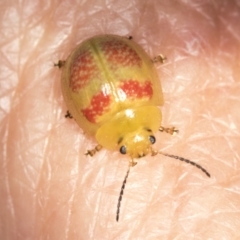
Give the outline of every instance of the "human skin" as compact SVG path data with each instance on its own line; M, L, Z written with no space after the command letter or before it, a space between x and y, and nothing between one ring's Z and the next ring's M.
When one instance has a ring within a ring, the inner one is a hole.
M1 4L0 39L1 48L0 69L1 112L0 191L0 239L8 240L17 239L144 239L240 239L240 114L240 43L240 6L238 1L166 1L162 0L156 1L66 1L9 1ZM62 96L60 85L61 71L52 65L60 59L64 61L78 43L91 36L108 33L124 36L133 36L133 40L140 44L151 57L161 53L167 56L168 60L165 64L156 66L162 86L165 102L161 110L163 115L162 126L169 127L173 126L179 129L178 135L174 136L158 132L156 138L155 149L190 159L200 164L210 172L211 179L194 166L161 155L147 156L141 159L135 167L131 168L121 205L120 220L116 222L116 210L120 189L128 167L129 157L103 149L92 158L83 154L96 145L94 139L86 135L74 121L64 117L67 109Z

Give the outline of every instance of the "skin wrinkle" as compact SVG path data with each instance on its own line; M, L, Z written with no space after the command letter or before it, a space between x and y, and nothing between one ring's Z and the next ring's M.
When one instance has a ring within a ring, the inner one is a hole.
M70 235L71 218L72 213L73 211L72 212L74 199L75 198L75 194L73 191L73 194L71 198L69 200L70 210L68 212L66 224L65 235L65 239L70 239L69 235ZM75 189L76 191L76 188Z
M108 1L107 5L102 1L71 1L63 0L46 4L40 1L14 2L5 1L2 5L0 28L1 63L0 68L0 127L2 135L0 178L0 239L145 239L235 239L239 238L240 216L239 208L240 196L239 183L240 157L239 142L240 138L239 85L240 74L239 69L239 5L237 1L202 2L196 1L144 1L134 0L130 2L125 0ZM73 120L63 118L67 109L63 101L60 88L60 70L52 66L54 62L65 59L76 44L89 37L106 32L125 36L131 35L152 57L159 53L165 54L168 60L164 65L157 65L165 102L161 110L163 114L163 126L169 127L174 126L181 132L175 137L162 133L157 133L154 147L158 150L188 158L200 164L208 170L212 176L210 180L195 167L163 156L145 157L131 170L122 200L119 223L115 223L117 202L122 182L128 166L128 158L103 149L92 158L84 156L85 151L95 146L94 140L86 136Z
M3 161L2 169L3 173L6 177L4 180L5 184L6 182L5 188L6 194L8 197L7 202L6 200L6 205L9 210L9 222L10 220L13 224L12 228L16 231L17 227L16 228L17 223L15 222L16 218L17 220L16 215L14 202L14 198L11 189L11 182L12 180L9 173L9 165L11 165L11 164L7 159L3 159L4 163ZM7 126L6 141L7 143L11 143L9 140L9 134L8 128L9 124L8 122L6 128ZM5 145L4 149L6 149L7 150L3 152L6 154L7 157L7 153L10 145L12 144L9 144Z
M40 205L41 212L39 213L39 211L35 211L35 217L34 215L35 224L34 224L37 230L37 224L35 223L38 223L39 215L40 214L41 218L39 219L44 218L43 210L44 210L46 206L44 203L46 202L43 200L48 199L50 199L51 198L49 193L50 188L48 187L44 187L44 194L45 192L44 198L42 198L41 193L43 190L41 186L43 179L42 175L43 176L44 175L47 176L44 173L44 168L47 164L48 165L48 169L51 169L51 165L49 161L45 161L47 162L42 162L42 163L39 169L39 172L36 183L36 189L39 190L39 201L37 197L36 198L33 203L34 208L36 208L37 210L39 203ZM45 159L49 159L48 158L47 150L50 149L52 135L51 134L47 137L47 141L44 142L44 152L43 156L47 156L43 158ZM47 183L47 184L51 182L51 178L52 174L50 175L48 175L46 179ZM41 230L44 230L44 226L43 229ZM51 173L51 171L48 172Z
M230 24L229 26L229 22L225 20L226 19L220 17L219 19L224 25L224 26L229 34L234 37L237 41L240 41L240 37L238 34L237 36L238 32L237 33L235 29L234 30Z
M13 205L13 201L14 197L13 199L10 188L9 180L7 172L6 173L6 191L8 196L9 196L8 200L7 205L8 208L10 213L9 216L11 222L12 220L13 225L12 226L13 230L17 231L16 230L16 227L17 223L15 221L16 217L14 203Z

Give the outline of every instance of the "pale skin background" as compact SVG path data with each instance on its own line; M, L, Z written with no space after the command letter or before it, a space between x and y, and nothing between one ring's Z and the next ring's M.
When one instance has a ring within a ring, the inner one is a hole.
M240 40L240 1L229 0L209 1L120 0L100 1L93 0L83 1L64 0L18 1L1 1L0 42L1 46L0 83L1 98L0 103L1 130L0 183L0 239L8 240L19 239L81 239L136 239L140 240L171 239L240 239ZM163 133L156 133L157 142L154 148L173 154L188 158L204 166L211 174L210 179L195 167L160 155L144 158L131 170L121 207L120 222L115 222L117 202L121 185L128 166L128 158L119 154L104 150L92 158L84 156L85 151L95 146L94 140L86 136L74 121L64 118L66 107L61 94L60 85L61 70L53 67L53 63L60 59L64 60L75 46L83 40L94 35L108 33L126 36L130 35L153 57L159 53L166 55L169 61L165 64L157 66L163 89L165 103L162 108L163 118L162 126L176 126L180 131L176 137Z

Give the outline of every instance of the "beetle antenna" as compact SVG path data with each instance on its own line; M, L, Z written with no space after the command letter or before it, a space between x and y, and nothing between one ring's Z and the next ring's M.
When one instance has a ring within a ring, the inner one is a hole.
M211 175L210 174L207 170L200 165L194 162L184 158L178 156L165 153L159 151L158 153L171 158L174 158L181 161L185 162L194 166L198 168L203 172L210 178Z
M123 182L122 185L120 193L118 200L117 209L116 217L116 221L117 221L119 220L120 210L122 197L124 193L124 190L127 180L130 170L130 164L126 174Z

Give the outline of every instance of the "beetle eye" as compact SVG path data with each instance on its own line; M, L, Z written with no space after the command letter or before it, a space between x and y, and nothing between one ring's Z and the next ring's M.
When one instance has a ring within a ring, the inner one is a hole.
M155 137L151 135L150 137L149 135L149 141L152 143L150 144L154 144L156 142L156 138Z
M120 151L121 154L126 154L127 152L127 151L125 146L121 146Z

